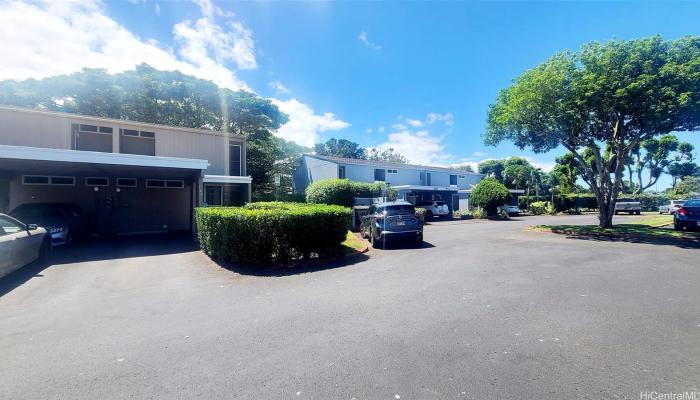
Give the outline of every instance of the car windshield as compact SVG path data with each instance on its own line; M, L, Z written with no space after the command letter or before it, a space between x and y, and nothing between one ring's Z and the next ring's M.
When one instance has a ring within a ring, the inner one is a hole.
M672 201L672 204L675 205L682 205L687 202L684 200L675 200L677 201Z
M37 219L52 218L63 218L68 216L67 210L58 206L34 205L23 205L14 210L11 214L14 217L22 221L32 221Z
M700 199L695 199L693 200L689 200L684 203L684 207L700 207Z
M621 198L623 199L618 199L617 202L635 202L635 200L627 198Z
M444 202L440 201L438 201L434 203L438 206L440 206L444 205Z
M409 205L399 205L395 206L388 206L377 209L379 213L384 213L387 215L395 215L414 214L415 210L413 206Z

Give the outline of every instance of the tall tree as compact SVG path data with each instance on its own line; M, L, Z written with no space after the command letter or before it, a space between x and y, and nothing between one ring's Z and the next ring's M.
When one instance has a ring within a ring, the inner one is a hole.
M407 158L396 151L392 148L383 149L372 148L364 150L364 156L367 160L376 161L380 161L396 163L404 164L408 162Z
M629 159L630 163L627 167L629 175L629 181L632 182L636 177L635 185L630 184L630 186L636 186L635 193L642 192L655 184L663 173L668 172L672 169L677 172L682 172L678 165L687 162L692 162L693 157L692 154L693 147L691 143L680 142L676 136L671 134L663 135L658 138L652 138L645 140L637 147L632 149Z
M277 189L282 193L288 193L292 192L292 176L294 172L299 165L302 155L311 151L311 149L297 144L295 142L287 141L279 137L275 137L274 140L276 143L276 160L274 166L274 173L280 176L280 187Z
M271 191L276 148L272 133L287 121L288 117L269 101L249 92L220 88L211 81L203 80L174 71L159 71L143 63L132 70L110 75L104 70L86 69L81 72L38 80L12 81L0 81L0 104L36 108L183 127L217 130L246 135L247 139L248 173L253 179L253 190L255 194Z
M363 159L365 158L365 150L357 143L344 139L338 139L332 138L324 143L317 143L314 149L316 154L320 155L342 157L346 158Z
M625 162L632 150L646 140L676 131L694 131L700 129L700 37L688 37L668 42L658 36L645 39L586 44L578 53L565 52L557 54L542 64L518 77L510 87L500 92L495 103L490 106L485 142L493 146L505 140L513 141L519 148L529 148L536 152L545 152L562 145L572 153L581 167L599 203L599 223L601 227L612 227L614 205L621 187ZM586 149L592 154L595 167L586 161L583 154Z
M494 178L500 182L503 183L504 160L485 160L478 164L478 172Z

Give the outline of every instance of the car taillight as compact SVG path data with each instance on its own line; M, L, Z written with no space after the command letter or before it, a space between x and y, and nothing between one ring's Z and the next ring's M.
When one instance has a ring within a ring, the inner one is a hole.
M688 214L687 210L682 207L678 209L677 213L684 216Z

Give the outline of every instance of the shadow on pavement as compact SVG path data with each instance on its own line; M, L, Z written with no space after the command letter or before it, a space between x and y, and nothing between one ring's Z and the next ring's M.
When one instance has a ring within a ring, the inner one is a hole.
M623 235L613 236L598 234L594 234L580 235L561 232L555 232L553 233L565 235L566 239L605 242L619 242L668 246L676 247L686 249L696 249L700 248L700 240L688 239L674 239L645 236L630 236Z
M363 253L350 254L352 255L330 257L308 260L295 261L287 264L262 266L247 266L212 260L220 267L242 275L246 275L264 277L274 277L289 276L339 268L349 267L367 260L370 257Z
M0 279L0 297L8 293L33 278L40 278L44 276L40 273L49 267L75 263L118 259L173 254L195 251L200 249L190 234L160 234L156 235L149 235L114 237L110 237L95 239L89 239L76 243L69 248L55 247L45 262L35 261L5 276Z

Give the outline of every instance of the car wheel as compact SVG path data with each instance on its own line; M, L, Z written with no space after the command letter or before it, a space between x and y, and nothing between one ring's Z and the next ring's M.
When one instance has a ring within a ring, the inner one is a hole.
M674 220L673 226L675 231L681 231L683 228L681 224Z
M70 247L73 243L73 237L71 233L72 232L68 232L64 243L65 248L66 248Z
M432 219L433 218L433 214L432 211L428 210L425 215L426 220Z
M419 235L415 240L415 243L416 247L421 247L423 243L423 235Z
M45 238L42 243L39 253L39 261L42 263L46 261L47 260L52 249L51 240L50 238Z

